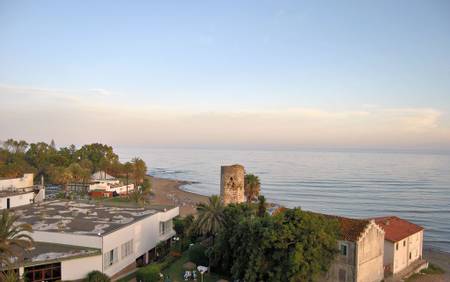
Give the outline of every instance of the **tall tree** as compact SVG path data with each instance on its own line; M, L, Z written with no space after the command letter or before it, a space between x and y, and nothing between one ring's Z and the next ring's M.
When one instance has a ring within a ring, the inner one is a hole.
M17 224L18 216L6 209L1 212L0 225L0 264L6 264L10 263L10 257L14 255L14 248L26 249L30 248L34 244L33 240L29 234L33 231L29 224Z
M219 196L215 195L208 198L208 203L198 203L197 208L198 215L196 219L195 226L197 232L203 235L211 236L215 237L219 232L222 228L224 224L224 205Z
M327 271L337 252L337 240L339 233L339 227L337 221L312 213L303 211L297 208L287 210L275 216L254 217L251 213L243 216L239 216L239 210L231 205L226 208L225 229L221 231L209 253L212 268L222 269L234 279L248 282L265 281L316 281ZM229 220L234 224L229 224ZM230 208L232 212L228 212Z
M68 184L74 180L74 176L69 168L60 167L56 167L52 172L51 178L53 183L59 184L63 186L65 192L67 193L68 191Z
M253 174L246 174L245 177L244 184L245 182L244 188L244 192L248 203L250 203L258 198L260 191L260 184L259 177Z
M266 214L266 205L267 205L265 197L262 195L261 194L258 198L258 216L261 217L265 216Z
M133 172L132 172L135 184L135 188L136 188L145 181L144 180L144 179L147 173L147 167L145 161L139 158L133 158L131 162L133 166Z

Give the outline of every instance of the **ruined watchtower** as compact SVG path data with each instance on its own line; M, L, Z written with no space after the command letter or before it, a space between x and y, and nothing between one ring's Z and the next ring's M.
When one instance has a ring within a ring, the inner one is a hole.
M244 183L245 171L243 166L238 164L228 166L221 166L221 197L225 205L232 203L240 203L245 201L244 190Z

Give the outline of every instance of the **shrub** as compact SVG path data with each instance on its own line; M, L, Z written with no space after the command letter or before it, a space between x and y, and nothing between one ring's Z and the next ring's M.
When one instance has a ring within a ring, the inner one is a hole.
M99 271L93 271L87 274L86 282L109 282L111 281L109 277L105 274Z
M200 244L195 244L190 248L188 253L189 255L189 260L193 262L198 265L208 266L209 264L209 260L206 254L206 248Z
M154 264L147 266L139 269L136 273L136 278L137 282L155 282L160 281L160 267Z

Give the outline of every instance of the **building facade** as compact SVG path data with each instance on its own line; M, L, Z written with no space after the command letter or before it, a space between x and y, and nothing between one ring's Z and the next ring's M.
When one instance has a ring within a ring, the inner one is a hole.
M45 189L43 185L33 185L34 178L33 174L24 174L24 176L19 178L5 179L0 179L0 209L8 209L12 208L31 204L35 202L39 202L45 200Z
M54 278L45 281L76 281L84 279L88 273L94 270L98 270L113 278L116 278L134 269L137 264L147 264L156 254L156 246L161 242L170 242L175 233L172 227L172 219L180 213L178 207L155 208L121 207L98 205L82 202L55 200L20 208L14 210L20 217L21 223L28 223L32 225L33 231L31 235L38 244L47 244L47 251L35 254L30 260L35 262L31 265L25 260L18 266L19 274L27 276L31 272L39 273L30 282L38 281L43 269L52 268L54 272L60 273L60 279ZM61 246L65 246L68 250L64 252L57 251Z
M423 243L423 236L424 228L403 219L393 216L385 217L375 218L376 223L382 227L385 231L384 258L384 266L386 274L391 274L395 275L403 271L409 267L421 262L422 261Z
M382 281L384 277L383 269L384 237L384 231L373 221L331 216L329 216L338 220L341 230L341 237L338 242L339 252L335 260L332 264L328 272L324 281L335 282L375 282Z

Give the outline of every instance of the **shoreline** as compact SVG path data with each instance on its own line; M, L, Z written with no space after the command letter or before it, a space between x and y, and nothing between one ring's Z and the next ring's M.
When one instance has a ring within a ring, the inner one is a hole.
M157 204L161 204L176 205L180 206L180 216L184 216L196 213L196 204L201 202L206 203L208 199L208 196L202 195L197 193L186 191L181 186L193 184L194 182L150 176L152 183L152 190L154 194L152 197L151 202ZM433 264L437 265L445 270L445 274L441 275L443 280L435 280L438 281L450 281L450 253L441 250L436 248L428 247L424 246L423 253L424 258Z

